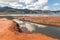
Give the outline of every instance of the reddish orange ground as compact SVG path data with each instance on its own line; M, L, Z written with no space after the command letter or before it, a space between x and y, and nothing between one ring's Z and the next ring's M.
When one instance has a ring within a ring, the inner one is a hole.
M9 20L7 19L4 18L0 19L0 40L57 40L57 38L53 38L49 36L39 33L33 33L31 34L18 32L16 29L18 29L15 27L17 27L15 22L11 21L13 20ZM15 29L14 30L14 28L15 28Z

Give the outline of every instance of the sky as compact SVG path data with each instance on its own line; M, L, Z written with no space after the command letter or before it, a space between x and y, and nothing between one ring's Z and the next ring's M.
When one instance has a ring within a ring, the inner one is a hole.
M60 0L0 0L0 7L5 7L6 6L19 9L24 9L37 10L52 10L53 11L60 10Z

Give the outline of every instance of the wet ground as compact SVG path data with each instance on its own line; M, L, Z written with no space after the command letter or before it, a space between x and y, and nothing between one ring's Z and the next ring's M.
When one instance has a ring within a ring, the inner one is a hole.
M48 25L40 25L41 24L31 23L31 22L22 21L17 19L17 20L15 20L20 25L20 27L23 26L23 25L26 26L26 24L30 24L29 27L30 25L34 25L32 27L29 28L32 28L33 27L35 30L31 32L42 33L42 34L45 34L54 38L57 38L60 39L60 28L57 28L52 26L48 26ZM28 27L28 26L27 26ZM26 27L25 27L26 28Z

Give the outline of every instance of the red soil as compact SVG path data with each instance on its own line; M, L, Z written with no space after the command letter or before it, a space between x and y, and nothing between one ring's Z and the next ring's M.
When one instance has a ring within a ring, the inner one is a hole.
M58 40L55 38L53 38L49 36L43 35L45 34L37 33L30 33L32 34L25 33L21 32L23 33L19 32L18 33L17 24L11 20L5 18L1 18L3 19L0 19L0 40Z

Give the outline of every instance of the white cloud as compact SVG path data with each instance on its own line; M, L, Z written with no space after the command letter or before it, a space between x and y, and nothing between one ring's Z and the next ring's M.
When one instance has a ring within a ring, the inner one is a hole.
M59 6L60 4L59 3L55 3L55 4L52 5L54 6Z
M20 2L24 2L26 5L27 6L23 8L25 8L33 10L37 10L41 8L40 7L48 2L48 0L38 0L36 3L35 0L28 0L30 1L24 0L26 1L21 0ZM27 2L28 2L28 3L27 4ZM28 4L29 4L29 5L28 6Z
M49 0L39 0L35 2L35 0L0 0L2 2L9 3L10 6L14 8L16 8L20 6L21 7L22 5L22 9L28 8L26 9L36 10L40 9L41 6L46 4L48 1ZM26 5L25 7L22 3L21 5L22 1L25 5ZM18 3L19 1L20 3L21 4Z
M49 6L44 6L42 10L50 10Z
M20 5L16 2L12 2L14 3L9 3L13 9L14 8L15 8L19 6Z
M18 2L24 2L25 4L29 4L34 3L34 0L21 0Z
M2 2L18 2L20 0L0 0Z

